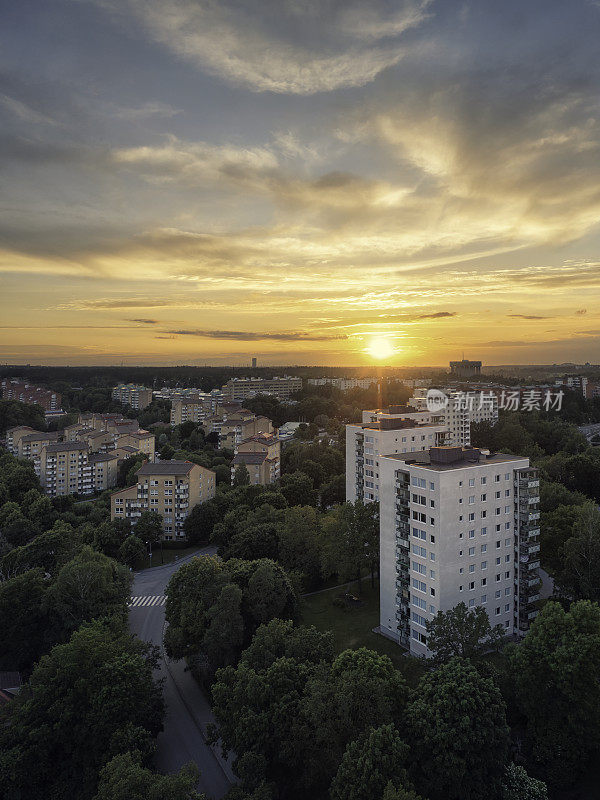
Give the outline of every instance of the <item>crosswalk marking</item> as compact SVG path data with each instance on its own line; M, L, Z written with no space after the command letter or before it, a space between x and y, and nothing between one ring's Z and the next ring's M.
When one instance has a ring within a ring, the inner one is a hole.
M144 606L148 607L153 606L161 606L165 604L166 598L163 594L158 596L137 596L131 597L127 607L140 607Z

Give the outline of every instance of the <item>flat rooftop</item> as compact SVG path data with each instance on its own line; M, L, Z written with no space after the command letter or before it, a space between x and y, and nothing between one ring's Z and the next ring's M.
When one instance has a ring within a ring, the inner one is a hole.
M481 466L514 462L523 460L527 457L498 453L485 454L476 448L464 448L448 446L444 447L431 448L424 451L407 453L397 453L381 456L403 462L407 464L429 469L438 472L475 466Z

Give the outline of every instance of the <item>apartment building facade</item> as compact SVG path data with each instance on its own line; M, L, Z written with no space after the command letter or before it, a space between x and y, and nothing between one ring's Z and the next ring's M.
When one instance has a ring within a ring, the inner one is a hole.
M87 494L116 486L118 468L122 460L139 452L152 461L155 456L155 436L147 431L139 429L137 421L125 420L119 415L80 415L80 420L62 431L52 432L39 432L28 426L19 426L8 430L6 436L7 449L14 455L32 461L37 476L43 489L51 496L73 493Z
M445 425L423 423L417 420L399 417L393 417L346 426L346 501L351 502L358 500L366 502L379 500L379 474L380 456L391 453L412 453L443 444L446 440L447 430Z
M426 625L439 611L448 611L463 601L468 608L483 607L492 625L501 624L508 635L524 636L537 613L536 603L539 598L539 479L527 458L501 454L487 454L475 448L438 447L412 454L390 454L380 457L380 511L381 515L380 548L380 632L410 650L413 655L428 657Z
M0 382L1 396L3 400L11 400L24 403L39 405L47 412L57 412L61 410L62 397L61 394L45 387L40 387L18 378L3 378Z
M378 382L376 378L319 378L315 379L308 379L307 384L315 386L330 385L343 391L346 391L357 388L363 389L367 389Z
M278 480L280 476L281 458L281 442L277 436L270 434L259 434L242 441L238 446L231 465L231 477L232 483L238 466L243 463L248 470L251 484L269 485Z
M274 430L271 420L263 416L256 416L250 412L250 416L231 417L222 423L219 432L219 444L221 448L233 449L235 451L242 442L260 434L272 435Z
M181 425L186 422L192 422L199 425L203 424L207 417L211 416L216 408L216 402L209 397L191 396L185 397L172 397L171 404L170 422L171 426Z
M89 446L83 442L57 442L49 444L43 448L40 458L40 483L46 494L52 497L73 494L86 495L94 492L93 466L89 461Z
M112 389L112 399L130 407L140 410L146 408L152 401L153 397L151 389L143 386L132 384L119 384Z
M212 471L190 462L173 460L156 463L146 463L137 471L137 484L111 494L111 519L128 519L134 526L144 511L155 511L161 515L163 522L163 541L185 541L184 523L192 508L215 496L216 474Z
M229 399L242 401L260 394L270 394L281 400L287 400L295 393L302 389L302 378L293 376L285 376L268 379L247 377L243 378L232 378L221 389L224 397Z

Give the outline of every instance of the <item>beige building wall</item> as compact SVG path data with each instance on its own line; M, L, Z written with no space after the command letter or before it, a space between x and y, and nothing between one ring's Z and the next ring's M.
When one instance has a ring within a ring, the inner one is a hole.
M215 496L216 476L214 472L190 462L166 461L157 464L147 463L139 469L137 485L113 494L111 498L111 519L130 519L134 525L144 511L155 511L160 514L163 520L163 540L168 541L185 541L183 525L192 508Z

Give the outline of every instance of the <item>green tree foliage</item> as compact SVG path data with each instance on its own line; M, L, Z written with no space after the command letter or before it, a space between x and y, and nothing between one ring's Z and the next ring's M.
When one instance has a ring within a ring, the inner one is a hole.
M379 563L379 504L356 502L335 507L325 515L322 524L322 563L324 575L338 574L341 580L357 579L360 592L362 569L371 570L372 583Z
M290 507L299 506L315 505L317 500L317 492L313 487L313 479L301 471L296 471L291 473L282 475L280 479L280 489Z
M116 615L124 620L126 612L126 605L130 595L131 575L123 565L86 546L70 561L63 566L46 592L45 606L53 623L56 641L66 638L85 621L101 617Z
M537 770L548 783L554 785L574 780L600 745L600 607L588 601L575 602L567 612L558 603L548 602L533 623L521 645L509 647L509 660L518 704L526 719L528 739L532 758Z
M145 544L135 535L131 534L121 542L118 552L118 559L129 567L133 568L142 562L147 552Z
M529 776L524 768L511 763L506 767L501 796L502 800L548 800L548 793L546 784L536 779Z
M220 736L225 750L234 750L238 756L234 766L245 791L253 791L263 784L275 784L283 797L298 798L322 796L327 790L337 770L346 747L374 727L398 720L407 695L406 684L387 658L367 650L347 651L332 661L331 634L321 634L313 629L294 629L291 624L274 620L258 630L249 649L243 653L237 666L218 670L213 688L213 708L217 724L214 737Z
M313 588L319 583L321 567L320 536L320 517L314 508L310 506L287 508L283 514L283 523L279 526L278 535L278 560L287 570L296 572L301 575L303 586L307 591Z
M547 571L556 577L563 570L565 559L564 545L573 535L575 523L580 518L584 505L560 505L553 510L542 514L541 519L540 548L542 564Z
M242 599L242 590L235 584L231 583L224 585L214 605L210 607L207 613L208 622L203 641L203 649L209 665L227 665L235 663L244 641L244 622L241 611Z
M286 657L302 663L312 663L317 664L321 662L331 663L334 657L333 642L333 634L329 632L321 632L312 626L294 626L292 621L275 618L268 623L259 626L250 644L244 651L241 657L241 661L253 669L259 671L265 669L279 658Z
M163 530L162 525L162 517L157 511L143 511L140 516L135 526L134 533L141 541L153 544L158 542L161 539Z
M463 601L452 609L445 612L439 611L435 617L427 623L428 646L436 663L446 663L455 657L459 657L475 660L488 650L498 650L505 639L505 631L502 625L491 626L487 612L482 606L469 610Z
M600 512L595 504L589 503L581 507L573 525L572 536L566 540L563 546L563 563L556 575L556 580L562 591L569 597L573 599L589 599L596 602L600 599Z
M330 796L332 800L370 800L381 797L390 781L395 785L408 785L408 776L405 766L409 756L409 749L392 723L372 729L367 733L347 746L336 774L330 788Z
M53 799L72 797L85 800L95 794L100 769L114 756L127 750L137 749L147 757L152 749L152 739L160 730L163 707L160 690L152 681L152 665L146 645L132 638L121 623L109 625L96 621L75 632L68 643L57 646L37 664L29 682L8 708L6 722L0 729L0 783L7 798L49 797Z
M28 671L44 650L47 617L43 609L43 602L47 584L43 570L38 568L27 571L0 584L0 629L2 633L0 640L0 670L9 670Z
M303 711L314 733L311 739L311 759L315 783L327 788L340 763L345 749L349 743L373 727L399 720L408 695L408 689L403 677L394 667L390 659L365 648L346 650L336 657L329 670L321 669L311 678L306 688Z
M390 781L386 786L382 796L382 800L425 800L411 789L403 787L398 788Z
M7 429L19 426L28 426L36 430L42 431L46 429L45 422L45 411L41 406L23 403L11 400L0 400L0 433L3 437Z
M500 797L502 778L508 750L508 729L505 716L505 706L499 691L491 679L482 676L469 662L455 659L422 678L406 710L407 737L411 744L414 783L432 800L479 800L484 797L496 800Z
M250 476L246 464L241 463L236 466L233 477L232 484L235 487L247 486L250 482Z
M321 507L325 510L334 505L344 503L346 498L346 476L343 474L335 475L326 482L321 485L320 496Z
M197 793L198 769L193 762L183 767L180 772L173 775L160 775L143 766L139 752L135 751L116 755L101 769L97 794L93 800L205 800L205 796Z
M118 469L117 482L117 486L122 487L133 486L137 481L137 471L148 458L142 454L134 454L123 460Z
M165 647L172 658L191 658L207 677L218 667L236 659L243 647L249 644L257 627L275 617L293 619L297 616L297 598L288 577L279 565L267 559L248 561L233 559L223 562L213 557L200 556L187 563L171 578L166 591L167 597L166 614L169 625L165 634ZM234 638L231 644L231 652L223 650L225 662L218 655L216 618L223 624L226 613L232 614L231 633ZM241 599L230 589L222 592L232 584L241 591ZM238 614L243 621L242 634L240 638Z

